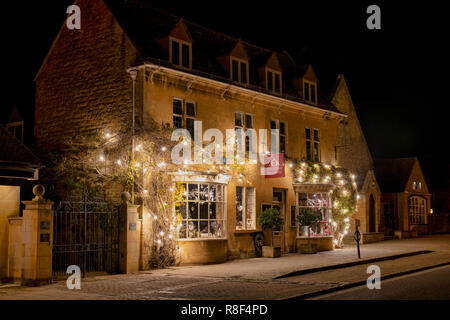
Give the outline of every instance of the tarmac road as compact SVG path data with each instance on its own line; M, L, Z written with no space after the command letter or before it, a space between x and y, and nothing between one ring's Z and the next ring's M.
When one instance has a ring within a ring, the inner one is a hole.
M381 289L377 290L376 289L370 290L365 285L328 294L312 298L314 300L450 300L450 265L436 268L390 279L381 281Z

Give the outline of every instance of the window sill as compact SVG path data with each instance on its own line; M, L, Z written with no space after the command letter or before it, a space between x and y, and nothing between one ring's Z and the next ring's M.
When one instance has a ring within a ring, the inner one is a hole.
M179 239L177 240L182 242L184 241L188 242L197 241L227 241L227 238L193 238L189 239Z
M263 232L263 230L258 229L254 229L252 230L236 230L232 233L237 234L249 234L259 232Z

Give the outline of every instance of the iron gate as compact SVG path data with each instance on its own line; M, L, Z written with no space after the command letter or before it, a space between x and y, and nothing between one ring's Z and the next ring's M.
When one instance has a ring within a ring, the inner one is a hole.
M71 201L61 201L54 212L53 264L53 277L65 276L68 266L72 265L76 265L80 267L83 277L89 272L104 272L113 273L118 271L119 267L119 207L110 205L110 204L98 198L89 199L87 195L83 195L82 199L75 199Z

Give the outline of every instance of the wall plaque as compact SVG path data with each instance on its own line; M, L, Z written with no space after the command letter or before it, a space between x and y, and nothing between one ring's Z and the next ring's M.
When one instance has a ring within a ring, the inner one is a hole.
M129 230L132 231L136 231L136 223L129 223Z
M40 224L40 230L50 230L50 221L41 221Z
M46 233L41 233L40 236L40 242L50 242L50 234Z

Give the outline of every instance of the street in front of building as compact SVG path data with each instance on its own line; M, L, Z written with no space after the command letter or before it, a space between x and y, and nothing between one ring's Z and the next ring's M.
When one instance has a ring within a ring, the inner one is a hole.
M9 285L0 287L0 300L29 299L36 300L168 300L191 299L196 300L273 299L340 298L339 292L345 292L344 299L352 299L357 296L361 299L384 298L394 299L401 298L406 289L409 293L403 296L409 299L426 299L422 292L428 292L439 282L438 291L443 293L442 298L448 297L450 288L447 280L448 268L439 269L435 266L450 264L450 235L440 235L401 240L394 240L368 244L361 246L362 260L357 259L355 245L348 245L345 249L319 253L315 255L289 254L277 259L258 258L233 260L221 264L194 266L173 267L125 275L89 275L81 280L81 290L68 290L64 279L50 285L32 288ZM381 271L381 290L370 290L365 286L357 286L366 282L369 276L366 269L371 265L378 265ZM354 291L340 290L355 285ZM428 268L428 272L415 272ZM383 281L384 277L393 278Z

